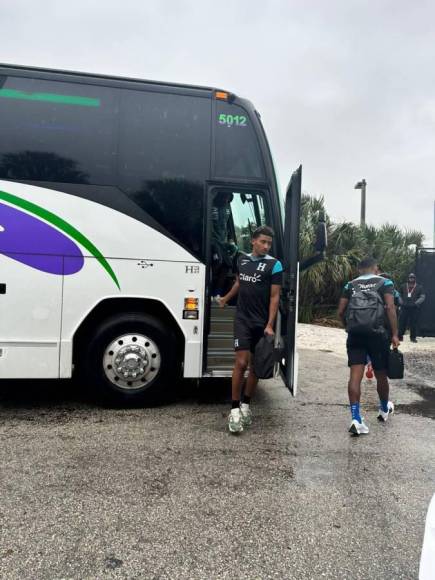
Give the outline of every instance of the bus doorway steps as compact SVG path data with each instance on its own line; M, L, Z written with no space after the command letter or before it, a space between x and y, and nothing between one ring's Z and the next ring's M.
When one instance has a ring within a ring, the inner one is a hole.
M217 306L212 306L211 311L210 333L208 339L207 366L206 374L213 374L213 372L221 374L232 370L234 362L233 337L233 328L235 312L235 307L229 307L221 308Z

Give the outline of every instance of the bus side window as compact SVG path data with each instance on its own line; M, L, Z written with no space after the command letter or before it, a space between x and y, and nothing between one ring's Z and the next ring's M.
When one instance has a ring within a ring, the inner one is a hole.
M116 165L116 133L119 90L101 86L9 76L1 86L0 111L1 138L0 143L0 178L61 183L104 185L114 185Z
M203 231L204 183L209 178L210 166L210 126L211 104L209 99L184 95L132 90L123 90L121 98L119 152L119 187L135 203L150 215L173 236L196 255L201 255L203 243L202 237Z

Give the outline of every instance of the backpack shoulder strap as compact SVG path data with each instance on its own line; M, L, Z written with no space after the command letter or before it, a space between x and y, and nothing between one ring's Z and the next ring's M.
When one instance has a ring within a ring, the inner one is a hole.
M383 304L384 306L384 302L385 302L383 297L380 293L379 291L385 283L385 279L383 278L381 278L376 284L375 289L379 302Z
M377 281L376 288L378 291L385 283L386 279L381 277L380 280Z

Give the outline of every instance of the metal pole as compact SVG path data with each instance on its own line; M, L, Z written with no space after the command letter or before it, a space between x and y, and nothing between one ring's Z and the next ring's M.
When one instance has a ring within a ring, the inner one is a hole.
M361 183L361 210L360 225L361 227L365 227L366 223L366 181L364 178Z
M355 184L354 189L360 189L361 191L361 207L360 222L360 226L361 228L365 227L366 221L366 186L367 184L365 178Z

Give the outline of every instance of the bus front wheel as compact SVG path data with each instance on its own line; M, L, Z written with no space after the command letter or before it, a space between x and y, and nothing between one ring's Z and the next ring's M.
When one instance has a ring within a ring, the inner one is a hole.
M177 366L175 337L171 331L166 329L156 318L137 312L115 315L102 323L95 332L89 343L85 359L85 373L100 398L110 402L125 404L145 404L154 402L167 393L173 382Z

